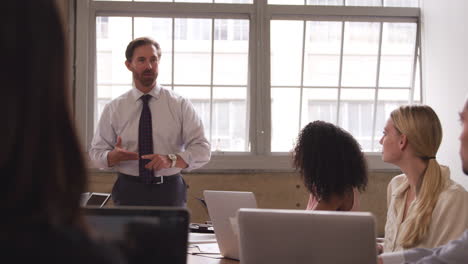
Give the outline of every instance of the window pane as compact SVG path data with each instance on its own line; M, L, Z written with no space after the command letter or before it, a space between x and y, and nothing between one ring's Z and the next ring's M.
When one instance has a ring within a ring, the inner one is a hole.
M345 22L345 34L343 55L342 84L343 86L364 87L375 87L376 82L377 59L379 40L380 23L356 22Z
M301 68L303 44L303 21L283 21L273 20L271 23L271 83L273 86L290 85L301 85Z
M202 3L212 3L212 0L175 0L175 2L187 2Z
M286 152L291 150L297 137L299 130L299 115L300 101L299 103L300 92L300 88L272 88L271 93L272 106L271 111L272 118L271 147L271 152Z
M205 132L205 136L210 140L210 125L211 127L210 120L210 87L174 87L174 91L178 94L190 100L201 119L203 123Z
M268 0L268 4L281 5L304 5L304 0Z
M342 22L328 22L308 21L306 27L306 39L304 65L304 85L309 86L339 86L339 69L341 46L341 42Z
M386 122L390 116L390 113L395 109L402 105L408 104L409 93L409 89L380 89L378 95L377 114L375 132L374 147L374 151L379 152L382 150L379 140L381 139L383 130Z
M96 124L100 117L104 106L111 100L119 96L131 88L132 78L131 72L125 66L125 53L126 47L131 40L131 18L125 17L96 17L96 69L97 97L95 100L96 110L94 114L94 123Z
M140 37L147 36L152 38L159 43L161 48L162 52L161 58L159 66L159 72L157 80L159 84L171 84L172 72L172 18L155 18L135 17L134 22L135 23L134 32L135 38Z
M243 4L249 4L253 3L253 0L174 0L174 2L182 2L201 3L224 3ZM136 2L173 2L173 0L133 0ZM129 1L127 0L117 0L120 1ZM107 1L111 1L113 0L109 0Z
M179 84L198 84L209 85L211 81L211 27L212 19L175 19L175 28L174 69L174 83Z
M345 0L346 6L381 6L382 3L381 0Z
M353 135L360 144L363 150L368 151L372 150L372 130L374 111L375 89L343 89L341 92L340 115L339 125Z
M216 0L213 2L218 3L225 3L242 4L252 4L253 2L253 0Z
M383 32L381 56L381 62L379 86L388 87L410 87L412 78L415 48L416 32L416 23L383 23Z
M419 0L384 0L384 6L395 7L419 7Z
M141 2L172 2L172 0L134 0L132 1ZM121 1L125 1L123 0L118 0Z
M345 3L342 2L345 0L307 0L307 5L334 5L341 6Z
M249 151L248 132L248 117L246 100L247 96L247 88L243 87L214 87L213 94L213 109L212 150L215 151Z
M336 124L337 103L338 93L338 89L303 89L302 116L301 127L303 127L310 122L317 120L321 120L332 123Z
M235 85L247 85L248 67L248 43L249 25L248 20L230 19L215 19L215 32L214 55L213 80L214 84Z

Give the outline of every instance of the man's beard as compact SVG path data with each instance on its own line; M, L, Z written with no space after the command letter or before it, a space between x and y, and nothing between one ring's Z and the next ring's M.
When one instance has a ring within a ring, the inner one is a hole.
M134 79L137 79L143 86L147 87L151 86L155 82L157 75L156 73L149 76L150 75L145 76L145 74L149 73L153 73L149 71L145 71L140 74L134 73L133 72Z

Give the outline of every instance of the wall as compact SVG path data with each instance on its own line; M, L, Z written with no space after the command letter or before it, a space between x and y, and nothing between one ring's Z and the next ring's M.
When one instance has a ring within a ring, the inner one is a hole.
M296 173L270 173L264 172L262 173L247 173L241 174L237 173L207 174L197 173L183 174L188 186L188 200L187 205L191 214L191 222L203 223L209 219L206 211L196 197L203 198L203 190L220 190L243 191L251 191L255 194L259 208L294 209L305 209L307 204L308 197L308 193L299 177ZM386 200L386 192L388 183L393 176L400 173L397 171L390 171L386 172L370 172L368 188L360 197L361 210L371 212L375 215L377 224L377 235L383 237L387 211ZM110 193L116 178L116 174L92 171L89 183L89 191ZM112 201L106 206L113 207Z
M447 164L451 168L452 178L468 189L468 177L464 176L461 169L461 163L459 155L459 142L458 137L461 131L461 127L458 120L458 112L462 109L466 95L468 95L468 29L466 25L468 21L466 14L468 10L468 1L462 0L441 1L437 0L421 0L422 14L422 46L423 60L422 64L424 93L427 104L434 108L441 120L444 132L444 137L437 158L443 164Z

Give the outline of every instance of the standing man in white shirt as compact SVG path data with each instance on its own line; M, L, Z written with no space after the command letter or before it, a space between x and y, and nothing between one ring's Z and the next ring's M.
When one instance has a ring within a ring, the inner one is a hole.
M103 111L91 145L90 154L91 159L101 168L114 167L118 172L118 177L113 187L112 195L115 205L170 206L186 206L186 185L180 173L182 169L189 170L198 168L206 164L210 159L210 145L204 134L203 125L200 118L188 100L157 84L158 68L161 57L161 48L157 42L149 38L144 37L135 39L128 44L125 54L126 58L125 64L127 68L133 75L133 88L129 91L107 104Z
M379 258L379 264L398 264L402 263L409 264L440 264L444 263L457 264L463 264L468 263L468 230L463 233L459 239L453 240L443 246L431 249L421 248L417 248L404 251L395 252L386 254L382 254ZM461 143L460 152L464 174L468 175L468 96L467 98L464 107L460 115L460 120L462 124L462 132L459 138ZM460 208L460 210L466 210L466 208Z

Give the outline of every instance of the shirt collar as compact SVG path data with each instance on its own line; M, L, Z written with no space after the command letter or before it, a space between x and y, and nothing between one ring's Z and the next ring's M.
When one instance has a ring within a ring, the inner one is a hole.
M405 178L403 181L397 188L393 190L392 195L392 196L396 196L398 198L402 198L409 187L409 184L407 179Z
M148 93L150 95L156 99L159 99L161 90L163 88L158 84L156 84L154 88ZM134 100L137 101L144 95L144 93L137 89L133 83L131 93Z

